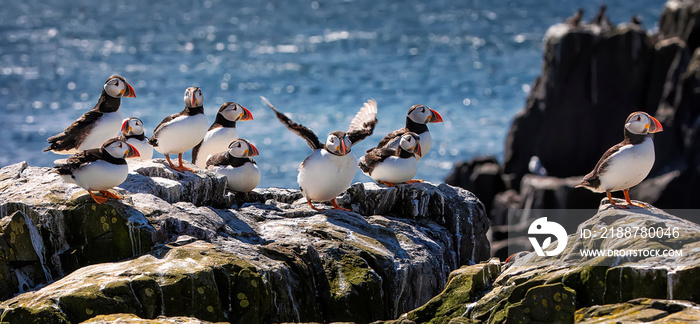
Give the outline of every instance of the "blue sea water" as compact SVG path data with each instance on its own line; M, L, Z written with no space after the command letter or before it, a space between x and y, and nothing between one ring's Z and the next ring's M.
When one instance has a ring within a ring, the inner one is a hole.
M266 1L252 0L90 1L27 0L6 2L0 12L0 167L22 161L37 166L51 166L58 155L43 152L47 137L58 133L94 105L108 76L122 74L135 89L137 97L122 99L123 115L141 117L149 135L163 117L182 110L185 87L201 86L205 97L205 111L211 121L222 102L235 101L252 110L255 120L238 123L239 135L252 141L261 153L256 158L264 174L260 186L296 188L296 167L311 152L304 140L285 129L259 98L265 95L276 107L316 132L323 141L330 131L347 129L351 118L368 98L377 99L379 110L376 133L352 149L358 157L390 131L402 127L409 107L420 102L438 111L446 122L430 125L434 148L419 163L418 178L441 183L456 162L482 155L502 156L506 134L515 113L523 107L532 82L540 73L542 61L542 38L548 27L572 15L580 7L586 9L585 21L592 18L602 1L546 0L496 1L471 0L393 1L359 0ZM606 1L612 23L628 22L632 15L640 16L646 29L655 30L664 0L616 1ZM358 172L355 181L372 180Z

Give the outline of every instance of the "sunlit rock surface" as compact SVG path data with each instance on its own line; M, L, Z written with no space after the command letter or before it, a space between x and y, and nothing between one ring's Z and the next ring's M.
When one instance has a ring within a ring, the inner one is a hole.
M161 160L134 164L126 182L112 190L124 198L99 205L79 186L65 183L49 169L17 164L0 169L0 277L0 293L5 301L0 304L0 321L15 323L32 323L38 320L53 323L79 323L100 315L131 314L143 319L191 317L201 321L246 323L351 321L360 323L394 318L423 304L443 289L452 270L488 259L490 246L485 234L489 227L482 203L468 191L441 184L421 183L388 188L371 183L355 184L337 200L352 212L329 210L318 212L310 209L297 190L266 188L243 194L225 192L225 178L203 171L183 174L175 173Z
M697 255L700 250L700 225L674 216L647 204L645 208L616 209L605 203L591 218L579 225L577 233L569 235L565 250L556 256L542 257L533 252L519 254L513 262L503 263L496 260L464 267L452 272L445 290L422 306L386 323L535 323L569 323L648 322L659 319L659 323L698 322L700 317L696 303L700 302L700 260ZM603 237L604 228L663 228L664 235L625 234ZM589 256L582 254L582 250L594 251L636 250L639 254ZM651 253L647 255L640 251L659 251L674 250L675 256ZM590 230L590 237L580 239L580 232ZM553 250L558 244L553 243L545 251Z

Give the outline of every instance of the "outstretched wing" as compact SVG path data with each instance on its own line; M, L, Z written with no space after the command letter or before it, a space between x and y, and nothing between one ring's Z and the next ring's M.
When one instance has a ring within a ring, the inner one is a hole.
M275 112L276 116L288 129L292 131L306 140L309 146L313 149L320 149L324 146L319 140L316 134L308 128L304 126L294 122L286 116L280 112L263 96L260 98Z
M350 123L347 133L352 143L354 144L362 140L371 135L378 121L376 117L377 113L377 105L375 99L369 99L363 106Z

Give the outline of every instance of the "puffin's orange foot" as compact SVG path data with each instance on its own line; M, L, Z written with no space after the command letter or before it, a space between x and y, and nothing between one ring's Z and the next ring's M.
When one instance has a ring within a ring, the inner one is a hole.
M648 208L644 205L635 203L631 203L627 205L629 205L639 207L646 209Z
M614 208L629 209L629 207L627 205L623 205L617 204L612 201L610 201L610 205Z
M105 190L101 191L99 191L102 195L108 198L111 198L119 200L123 199L119 196L109 191Z
M425 182L423 181L425 180L417 179L414 179L407 181L406 184L419 183Z
M101 204L108 201L108 198L103 196L98 196L94 194L91 190L88 190L88 192L94 200L96 203Z
M171 168L176 171L180 172L184 172L182 173L189 171L189 172L193 172L193 170L184 166L181 166L171 165Z
M332 199L331 202L334 208L335 209L347 211L353 211L350 209L344 208L339 206L335 200L336 199Z
M311 201L307 199L307 202L309 206L313 209L317 211L323 211L323 209L318 208L313 205Z
M384 181L377 181L377 183L382 184L389 187L395 187L395 184L393 183L388 182Z

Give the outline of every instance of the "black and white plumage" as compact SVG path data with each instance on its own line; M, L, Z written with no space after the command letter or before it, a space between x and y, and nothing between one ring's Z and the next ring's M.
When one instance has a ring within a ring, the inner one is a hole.
M251 112L240 104L232 102L225 102L220 108L214 122L209 128L203 140L192 149L192 163L203 169L206 167L207 158L211 155L226 151L231 141L238 138L236 126L236 121L244 121L253 120L253 116Z
M106 202L109 198L122 199L106 190L119 185L127 178L128 168L125 158L140 156L138 150L132 146L121 140L115 138L109 140L103 144L101 148L82 151L70 157L62 162L53 169L67 182L74 183L88 191L95 201L99 204ZM103 196L96 196L92 191L99 191Z
M153 156L153 147L148 143L148 139L145 135L145 131L143 126L143 122L137 117L130 117L123 120L121 128L121 132L117 138L131 145L138 150L140 156L138 157L129 158L128 160L151 160Z
M376 148L372 149L359 159L359 167L364 173L379 183L391 186L398 183L403 183L422 182L419 180L412 180L417 171L417 162L416 157L421 154L420 136L413 132L408 132L401 136L398 148Z
M422 154L415 157L419 160L432 148L432 138L426 123L438 123L443 121L442 115L424 105L414 105L409 110L407 114L405 127L392 132L385 136L375 148L382 148L386 147L396 149L401 138L405 134L409 132L413 132L419 135L421 139Z
M593 171L586 175L577 187L584 187L592 191L606 193L611 205L627 208L627 206L615 204L611 196L611 192L623 190L627 205L633 205L630 199L628 189L642 182L652 168L655 160L654 145L650 134L662 131L663 127L659 121L645 112L634 112L628 116L624 128L624 140L606 151L596 165Z
M57 154L74 154L87 149L100 148L103 143L112 138L118 133L122 120L122 115L119 109L122 97L135 97L134 89L127 83L124 77L117 75L112 75L105 83L103 87L102 93L96 105L69 126L61 133L48 138L49 146L43 151L50 151Z
M188 151L201 142L207 132L208 127L208 123L204 114L203 101L203 97L201 89L197 87L190 87L186 89L184 97L185 109L180 112L166 117L156 128L153 134L149 139L149 143L159 152L165 156L172 169L182 172L187 171L193 171L189 168L183 166L182 156L184 152ZM179 166L175 166L170 159L169 154L178 154Z
M210 156L206 163L206 168L217 173L227 177L227 186L229 190L240 192L248 192L254 189L260 181L261 177L260 171L255 161L250 157L258 155L258 151L256 147L246 139L239 138L231 142L227 151L221 152Z
M308 128L292 121L283 114L276 110L266 98L262 97L263 101L274 111L278 119L290 130L305 139L314 152L300 164L297 180L301 191L312 209L321 210L313 206L312 202L330 201L335 209L343 209L336 203L335 198L349 187L357 170L357 159L351 151L353 145L371 135L377 122L376 116L377 112L376 102L372 99L366 102L351 122L347 131L335 131L330 133L324 144L320 142L316 134Z

